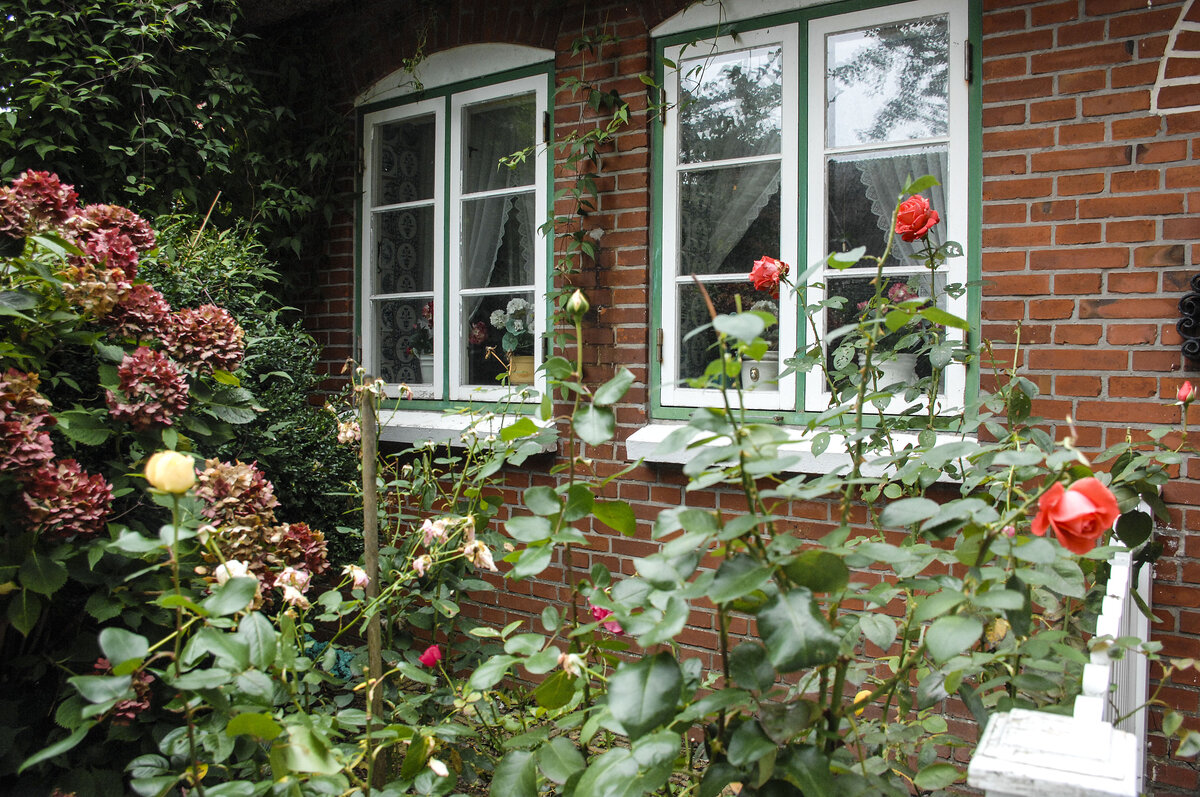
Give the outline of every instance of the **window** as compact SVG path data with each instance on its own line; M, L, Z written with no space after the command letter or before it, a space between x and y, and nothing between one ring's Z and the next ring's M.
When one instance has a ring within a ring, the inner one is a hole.
M970 114L965 68L968 21L964 4L945 0L920 0L836 15L821 7L771 17L768 24L741 21L704 34L673 34L662 40L661 54L672 67L663 76L668 108L660 128L661 266L656 292L662 345L657 371L662 389L658 409L719 404L719 390L691 385L712 358L713 332L688 335L709 321L697 280L705 287L718 313L762 308L778 315L780 324L767 332L772 349L761 364L769 374L780 360L852 320L858 303L874 292L864 268L820 269L808 279L822 286L800 297L785 289L777 299L754 289L747 280L753 261L766 254L792 264L794 276L831 253L865 245L870 254L882 254L895 201L908 178L931 174L942 184L924 192L941 216L932 239L968 244ZM883 272L889 283L903 283L958 316L967 316L966 295L947 296L945 286L968 283L967 257L954 258L931 279L914 246L897 240ZM820 371L809 374L762 381L744 396L745 407L776 415L823 410L830 398ZM942 395L961 402L966 381L963 367L952 364L943 370ZM826 295L846 297L843 309L808 318L803 309Z
M542 132L547 118L548 68L543 65L535 74L508 80L461 82L422 92L423 99L404 98L363 114L364 171L361 240L361 330L364 368L388 383L391 395L407 384L415 399L437 401L489 401L512 395L511 389L533 384L542 358L541 334L546 322L547 240L538 231L547 210L547 164ZM503 165L500 160L523 150L528 154L514 166Z

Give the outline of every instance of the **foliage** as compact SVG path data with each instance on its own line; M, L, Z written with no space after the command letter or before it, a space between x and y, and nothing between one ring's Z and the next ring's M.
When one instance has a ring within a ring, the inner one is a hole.
M7 4L0 20L0 152L0 178L9 179L27 169L52 170L90 195L111 197L153 215L172 212L179 206L204 211L220 197L215 213L224 225L239 218L267 231L272 248L297 252L319 213L329 213L330 165L343 151L332 103L320 93L319 69L311 53L283 39L267 43L244 31L238 4L229 0L140 0L68 2L61 0L18 0Z
M281 506L278 514L285 521L304 521L326 532L333 562L340 564L356 561L361 553L361 516L350 497L358 478L358 460L353 450L337 441L338 418L330 410L312 405L309 398L321 388L322 377L316 372L321 348L296 319L296 312L279 301L280 277L253 233L240 229L195 231L203 225L193 216L159 218L159 253L143 264L143 273L174 307L192 307L214 302L228 310L247 333L242 381L255 392L260 411L252 421L236 428L233 438L216 452L224 460L255 461L272 478Z

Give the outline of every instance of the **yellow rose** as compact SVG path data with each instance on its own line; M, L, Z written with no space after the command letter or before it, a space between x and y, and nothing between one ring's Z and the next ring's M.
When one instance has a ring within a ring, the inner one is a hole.
M186 493L196 483L196 477L193 459L189 456L175 451L166 450L158 452L151 456L145 467L144 473L147 480L152 487L167 493L180 494Z
M868 689L865 689L858 692L855 696L853 701L856 708L854 712L856 716L861 715L865 709L866 701L871 695L872 691Z

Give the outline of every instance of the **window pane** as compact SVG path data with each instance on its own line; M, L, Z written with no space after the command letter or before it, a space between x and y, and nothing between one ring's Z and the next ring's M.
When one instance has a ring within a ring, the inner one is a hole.
M679 374L682 379L701 377L709 363L716 358L716 334L711 328L684 340L689 332L710 323L710 315L700 290L694 283L678 284L679 318L677 333L679 344ZM746 311L753 309L762 310L778 317L778 304L765 293L757 291L747 282L706 282L705 287L718 315L737 313L737 297L741 296L741 307ZM778 351L778 323L766 329L762 337L770 343L772 351Z
M749 273L754 261L764 255L777 256L780 248L780 167L777 163L686 172L680 175L680 250L681 274Z
M827 36L827 142L830 148L877 142L893 142L947 135L948 126L948 89L949 43L947 18L934 17Z
M373 294L390 294L432 290L434 269L433 256L434 226L434 212L431 206L384 212L374 214L374 235L376 247L376 278Z
M534 283L534 232L536 223L533 192L523 194L464 201L462 224L462 284L468 288L523 286Z
M390 383L425 384L432 383L433 378L432 367L434 310L432 297L418 299L392 300L379 301L375 304L378 323L378 333L376 345L376 360L379 364L380 377Z
M527 157L518 165L512 168L500 164L500 159L536 144L536 106L534 95L525 95L471 106L463 110L463 194L519 186L532 186L535 181L535 166L533 157Z
M504 348L506 333L515 356L532 356L534 352L535 313L532 291L467 297L462 298L462 329L460 333L465 349L463 381L470 385L497 386L497 376L505 372L509 354Z
M866 246L868 254L879 256L884 252L897 200L905 185L912 179L932 174L941 183L922 192L942 221L930 230L929 239L936 243L943 240L948 211L946 206L944 185L947 178L947 151L945 147L902 153L874 153L863 156L838 156L829 159L827 173L827 251L847 251L859 246ZM897 235L887 265L920 263L916 254L924 248L920 242L904 242ZM857 268L875 268L873 261L861 261Z
M435 125L433 116L382 125L377 128L378 151L376 155L376 183L373 193L373 204L379 206L433 198L435 170Z
M774 46L687 60L681 63L680 162L698 162L779 153L781 144L782 110L782 48Z

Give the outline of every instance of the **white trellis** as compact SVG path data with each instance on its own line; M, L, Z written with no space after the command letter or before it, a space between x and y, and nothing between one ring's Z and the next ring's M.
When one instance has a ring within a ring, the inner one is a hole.
M1144 656L1111 657L1112 645L1102 641L1092 646L1090 663L1085 665L1082 688L1071 716L1019 709L992 715L969 766L968 782L991 797L1094 797L1107 796L1136 797L1141 791L1146 735L1145 710L1137 710L1146 700L1149 667ZM1130 595L1134 588L1148 600L1151 568L1143 566L1135 586L1131 553L1121 551L1114 556L1095 638L1133 636L1146 640L1150 624Z

